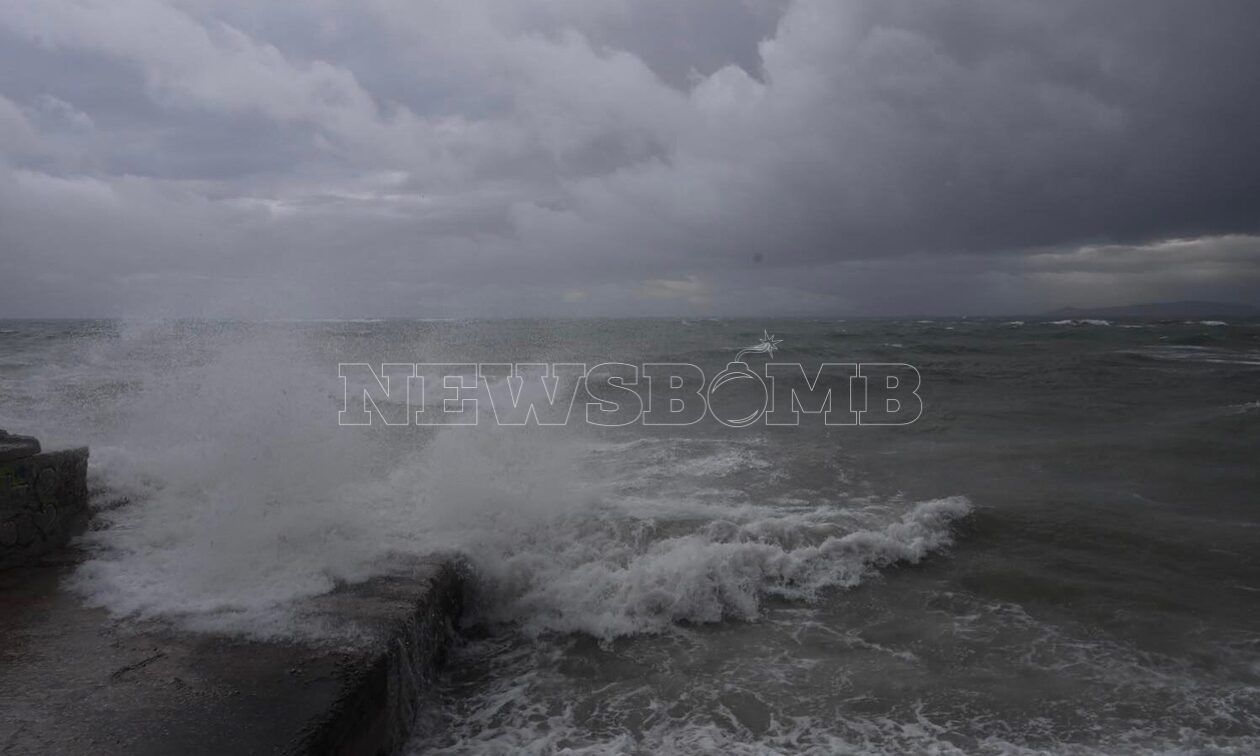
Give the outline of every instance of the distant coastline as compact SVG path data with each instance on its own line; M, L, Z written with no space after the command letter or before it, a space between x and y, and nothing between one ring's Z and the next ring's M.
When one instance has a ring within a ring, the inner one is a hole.
M1191 319L1213 317L1228 317L1241 318L1260 317L1260 307L1236 303L1204 301L1174 301L1104 307L1092 307L1088 308L1066 307L1044 313L1042 317L1067 318L1112 318Z

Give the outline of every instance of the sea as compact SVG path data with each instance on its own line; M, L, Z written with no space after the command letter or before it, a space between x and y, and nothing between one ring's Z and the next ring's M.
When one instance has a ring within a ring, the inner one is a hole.
M397 320L272 322L0 321L0 428L39 436L47 446L90 444L95 527L79 540L88 555L69 587L123 621L161 621L203 633L352 642L350 631L305 620L302 602L432 553L459 554L476 576L470 608L436 693L420 711L410 754L1260 754L1260 322L995 319L697 320ZM923 414L906 426L833 426L806 415L798 425L553 425L444 427L340 424L347 397L341 363L689 363L713 376L769 334L777 340L776 362L902 363L918 369Z

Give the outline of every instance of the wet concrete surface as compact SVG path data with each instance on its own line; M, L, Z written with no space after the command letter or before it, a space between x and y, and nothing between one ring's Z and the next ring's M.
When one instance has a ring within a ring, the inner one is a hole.
M83 555L68 549L33 566L0 571L0 754L155 754L394 753L405 743L418 703L422 701L444 656L463 606L467 570L457 560L438 558L413 563L391 575L341 589L309 602L305 614L323 627L354 629L352 640L260 641L181 631L170 627L113 620L103 609L89 607L63 584Z

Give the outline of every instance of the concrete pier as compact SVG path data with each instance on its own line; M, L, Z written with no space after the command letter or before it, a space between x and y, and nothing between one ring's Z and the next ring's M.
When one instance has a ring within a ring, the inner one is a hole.
M0 754L124 755L211 754L392 754L406 742L419 703L427 696L463 609L466 571L458 561L437 558L311 601L303 610L320 624L361 629L361 639L352 643L266 642L211 636L112 621L103 610L88 607L62 584L83 555L62 551L59 560L0 572Z
M60 754L64 756L203 754L394 754L405 744L420 704L429 693L463 609L467 569L455 558L415 561L384 576L307 601L298 610L304 619L352 641L259 641L184 632L166 625L113 620L104 609L88 607L65 583L86 555L74 547L62 548L88 521L87 448L44 453L37 439L0 432L0 754Z

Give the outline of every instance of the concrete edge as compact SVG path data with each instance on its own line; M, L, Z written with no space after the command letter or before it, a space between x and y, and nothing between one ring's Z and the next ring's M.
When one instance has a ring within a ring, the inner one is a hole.
M450 645L458 633L457 627L464 610L473 575L471 567L460 557L444 560L429 582L428 589L410 614L389 628L387 640L373 661L352 671L342 684L342 692L324 716L307 727L289 752L295 754L397 754L406 745L424 698L434 688L436 675L444 664Z

